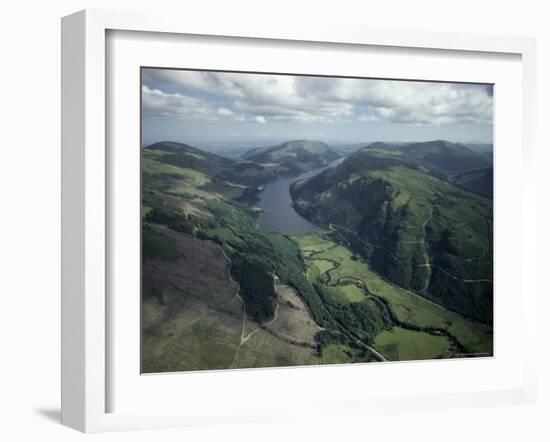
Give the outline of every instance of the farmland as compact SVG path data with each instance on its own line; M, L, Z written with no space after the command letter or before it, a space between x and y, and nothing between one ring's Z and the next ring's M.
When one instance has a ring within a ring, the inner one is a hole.
M248 160L222 158L185 145L161 143L143 151L142 160L142 371L148 373L236 368L310 365L412 360L492 355L492 326L462 313L464 302L455 310L429 291L443 288L430 282L438 272L468 272L477 265L480 279L490 266L487 240L474 240L473 225L485 226L483 204L479 203L481 218L465 226L456 226L444 240L461 244L462 249L453 249L459 256L428 268L424 261L437 252L427 247L426 234L440 228L430 217L435 212L439 223L454 216L450 206L438 209L428 204L434 190L446 193L447 185L402 169L372 173L369 180L385 180L395 187L401 178L415 184L420 198L426 201L415 208L411 192L395 192L386 206L393 211L409 210L401 222L399 241L396 248L383 252L398 256L395 264L406 259L421 283L412 287L400 284L380 270L380 262L369 241L354 228L356 214L348 202L340 202L339 209L350 214L344 221L325 223L319 231L297 235L265 230L258 223L257 193L263 184L273 179L274 170L282 166L275 163L261 164ZM474 263L457 264L465 252L481 258ZM363 178L354 175L349 178L349 186ZM464 198L463 191L459 189L457 198ZM458 266L449 270L449 263Z
M304 258L310 269L308 275L318 281L324 281L325 285L335 294L334 298L342 302L363 302L371 296L385 300L399 321L423 329L443 329L455 337L466 350L466 352L492 354L492 328L466 318L459 314L434 303L414 293L395 285L372 270L369 265L345 247L316 234L292 237L301 247L304 253ZM386 346L400 339L410 340L415 331L402 330L393 334L385 332L381 341L376 337L375 346L380 349L381 342ZM429 346L419 346L417 353L422 358L434 356L433 351L428 349ZM434 348L441 350L440 356L444 354L450 343L443 344L445 337L439 337L433 342L440 342ZM331 262L331 267L326 266L321 269L317 265L318 261Z

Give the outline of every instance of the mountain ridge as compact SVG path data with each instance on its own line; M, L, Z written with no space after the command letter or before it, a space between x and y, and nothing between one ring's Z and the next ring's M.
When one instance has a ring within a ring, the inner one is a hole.
M410 167L427 172L436 177L447 181L465 190L492 198L493 190L493 167L491 159L461 143L454 143L444 140L436 140L432 141L409 143L401 145L379 142L371 143L358 151L372 150L382 152L387 156L400 160Z
M390 152L377 145L371 149L367 146L349 157L341 164L309 179L296 182L290 189L296 210L311 221L326 226L346 241L380 273L393 282L474 319L488 323L492 322L492 200L464 190L439 177L427 168L419 165L418 145L406 150L402 147ZM455 146L451 146L452 150L447 159L438 157L442 166L452 162ZM426 144L428 151L433 150L435 144Z
M327 165L341 156L325 143L319 141L303 140L291 140L275 146L254 149L242 155L243 159L257 162L261 164L277 164L286 169L284 174L292 176Z

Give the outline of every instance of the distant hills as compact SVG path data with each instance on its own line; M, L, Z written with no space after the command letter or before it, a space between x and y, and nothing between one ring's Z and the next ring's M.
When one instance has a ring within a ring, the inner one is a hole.
M184 143L160 142L141 149L142 371L152 373L174 371L401 360L492 355L493 284L493 227L492 198L488 186L492 181L492 164L482 151L442 140L420 143L374 143L358 147L337 166L326 168L344 152L317 141L297 140L247 151L242 157L225 157ZM297 211L318 226L314 231L299 235L263 227L258 218L279 214L257 207L258 200L273 190L272 198L288 198L289 189ZM277 179L296 176L307 170L309 178Z
M181 168L190 169L208 176L211 180L225 181L246 186L260 186L273 179L285 170L276 164L270 165L263 165L256 162L237 158L229 158L202 150L186 144L173 142L159 142L144 148L144 157L147 159Z
M485 156L485 154L491 153L492 155L494 148L494 147L492 143L464 143L468 148Z
M291 191L297 211L316 224L330 228L370 263L377 272L400 286L420 294L469 317L488 323L492 321L492 163L488 158L463 145L441 140L403 144L373 143L358 150L339 165L292 186ZM184 195L188 198L222 198L253 205L262 186L282 175L292 176L330 164L340 155L323 142L296 140L267 148L253 149L239 158L228 158L181 143L167 142L156 143L143 149L142 160L142 176L145 196L150 188L167 195Z
M491 164L493 163L494 149L494 147L492 143L467 143L466 145L472 150L480 154L486 158Z
M285 169L286 175L297 175L305 171L312 170L327 165L341 156L324 143L316 141L304 140L289 141L272 147L254 149L242 155L244 159L257 162L263 164L277 165Z
M492 178L492 166L486 158L463 145L438 140L429 142L400 145L374 143L361 149L339 165L309 179L295 183L291 189L296 209L313 222L326 226L338 234L378 272L396 284L418 293L460 313L486 323L492 322L492 200L457 187L470 188L478 193L488 193L489 170Z
M480 154L461 144L453 143L443 140L425 142L409 144L391 150L395 152L402 152L408 156L408 159L416 160L418 167L427 167L431 173L445 176L451 173L468 170L472 170L491 166L490 162ZM376 148L383 149L382 143L376 143Z
M145 156L159 162L182 168L192 169L213 178L247 186L260 186L274 179L278 176L296 176L303 172L325 166L341 156L324 143L305 140L287 141L277 146L249 150L239 158L231 158L205 151L187 144L174 142L158 142L144 148Z

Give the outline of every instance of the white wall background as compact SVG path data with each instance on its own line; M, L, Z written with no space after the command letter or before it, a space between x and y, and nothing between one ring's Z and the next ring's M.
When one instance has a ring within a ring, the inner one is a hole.
M93 440L110 441L182 440L239 441L382 439L415 441L514 440L536 441L550 440L547 422L550 415L550 384L545 376L550 373L549 336L546 317L549 307L546 287L542 285L544 268L548 261L543 252L550 244L544 227L550 225L547 205L549 146L544 131L550 121L548 104L550 72L550 16L544 1L526 0L513 2L472 0L449 2L439 0L339 1L333 2L286 0L259 1L237 0L168 1L164 0L57 0L51 1L13 0L3 4L0 11L0 224L0 437L3 441L36 440L76 441L88 437L59 425L60 285L60 17L86 7L134 10L164 10L183 15L223 15L229 20L271 20L282 24L295 20L306 26L311 21L380 27L533 36L538 38L539 201L539 232L540 350L540 398L537 405L373 416L363 419L340 419L326 422L302 422L94 435Z

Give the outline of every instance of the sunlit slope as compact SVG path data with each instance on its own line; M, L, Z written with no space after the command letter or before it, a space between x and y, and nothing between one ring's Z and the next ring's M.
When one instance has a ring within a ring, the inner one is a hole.
M290 175L297 175L303 172L327 165L340 156L326 144L318 141L302 140L295 140L283 143L274 147L255 149L244 154L243 158L252 161L264 164L275 164L284 168L283 173Z
M453 356L467 354L492 355L492 327L470 320L459 314L443 307L392 283L373 271L367 263L345 247L317 234L309 234L292 237L300 245L308 270L307 277L316 284L323 284L328 290L333 299L342 303L364 303L372 299L383 300L391 311L392 325L401 329L405 328L408 332L385 334L385 338L405 338L404 342L398 339L406 348L412 336L423 342L426 333L439 337L442 342L449 341L441 331L445 331L447 337L458 340L462 347L439 352L437 356ZM383 339L378 341L378 334L375 340L375 346L390 359L401 359L411 356L395 354L387 349ZM417 351L415 357L421 359L433 357L432 349L416 346Z
M246 162L227 159L184 145L173 143L161 143L142 150L142 371L155 372L247 367L319 364L316 335L320 329L315 320L325 311L315 291L304 275L305 269L296 244L286 237L267 233L258 228L253 209L242 200L254 187L245 186L238 169Z
M452 153L447 160L441 156L446 150L437 149L437 156L433 152L440 143L434 144L424 143L425 153L417 145L413 148L382 148L376 145L364 148L344 161L341 165L293 186L292 193L297 209L308 218L335 231L358 253L367 259L373 269L400 286L413 291L467 316L488 323L492 323L493 298L492 271L492 200L461 189L435 175L434 169L450 171L457 154L456 144L448 148ZM477 153L466 151L466 158L476 158ZM471 164L468 159L463 159L462 166Z
M493 190L493 177L492 150L488 152L479 152L464 145L443 140L437 140L418 143L395 144L379 142L371 144L364 148L380 157L397 159L411 168L431 175L454 184L465 190L487 196L492 198Z
M369 346L380 331L390 327L388 315L383 307L373 302L345 305L333 302L317 291L307 276L307 267L303 261L299 246L292 239L277 233L263 231L257 223L254 209L242 200L238 192L246 192L250 188L229 179L233 162L206 155L189 147L164 145L160 148L146 148L142 154L142 235L143 301L147 306L143 318L143 366L146 371L159 371L314 364L320 361L320 352L324 346L337 343L353 350L353 362L363 362L383 359ZM191 272L198 272L195 279L188 276ZM207 357L213 351L216 355Z
M274 178L278 172L277 168L269 165L262 165L253 161L238 159L232 159L204 151L186 144L171 142L159 142L142 149L142 161L152 161L193 171L210 177L213 183L219 182L224 185L228 183L250 186L256 186L264 184ZM144 176L155 176L157 170L150 171L147 167L143 169Z

